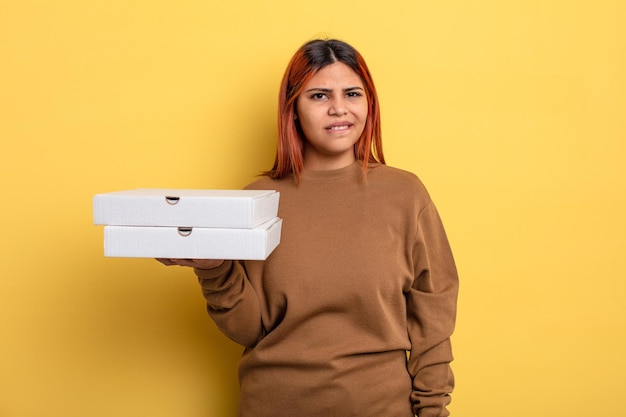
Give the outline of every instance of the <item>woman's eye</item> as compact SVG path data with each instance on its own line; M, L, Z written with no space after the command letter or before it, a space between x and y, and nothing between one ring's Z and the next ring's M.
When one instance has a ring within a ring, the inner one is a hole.
M348 97L354 98L355 97L361 97L362 95L361 93L356 91L351 91L353 92L349 92L345 95Z
M315 100L319 100L325 98L325 94L321 93L315 93L310 97Z

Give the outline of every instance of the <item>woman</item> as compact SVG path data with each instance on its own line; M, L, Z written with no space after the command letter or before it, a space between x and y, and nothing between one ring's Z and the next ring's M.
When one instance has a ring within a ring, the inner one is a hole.
M266 261L198 260L160 260L167 265L193 266L204 294L210 316L227 336L246 347L240 366L240 417L433 417L446 416L453 384L450 339L455 321L458 280L454 261L441 221L427 191L415 175L385 165L381 141L379 106L375 88L364 60L354 48L338 40L314 40L300 47L289 64L279 91L279 137L274 168L246 188L279 190L281 197L279 215L283 220L281 243Z

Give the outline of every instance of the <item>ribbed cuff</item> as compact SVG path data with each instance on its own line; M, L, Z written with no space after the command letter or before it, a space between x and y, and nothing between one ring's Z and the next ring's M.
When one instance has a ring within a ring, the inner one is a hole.
M200 280L207 279L214 279L223 276L225 272L229 270L232 266L233 260L225 260L223 263L216 267L209 269L205 269L193 268L196 275Z

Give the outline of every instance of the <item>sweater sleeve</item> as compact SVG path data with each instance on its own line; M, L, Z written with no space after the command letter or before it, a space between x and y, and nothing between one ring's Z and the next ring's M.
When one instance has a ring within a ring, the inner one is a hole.
M232 340L246 347L252 347L258 342L262 333L262 324L259 302L256 292L248 279L245 268L243 263L238 261L225 261L221 266L211 269L195 269L207 306L208 313L221 331Z
M450 395L454 386L454 378L449 364L453 360L450 338L455 326L458 285L458 275L450 247L441 221L434 204L431 202L419 212L417 234L413 254L415 280L407 295L407 323L411 346L408 368L413 380L413 391L411 397L414 413L420 417L444 417L450 415L446 407L450 402Z

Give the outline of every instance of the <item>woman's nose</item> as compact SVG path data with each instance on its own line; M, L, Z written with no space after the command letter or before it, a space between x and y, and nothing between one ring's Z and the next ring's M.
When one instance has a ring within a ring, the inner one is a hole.
M330 104L329 111L329 115L340 116L342 116L348 113L347 109L346 104L342 99L334 99Z

